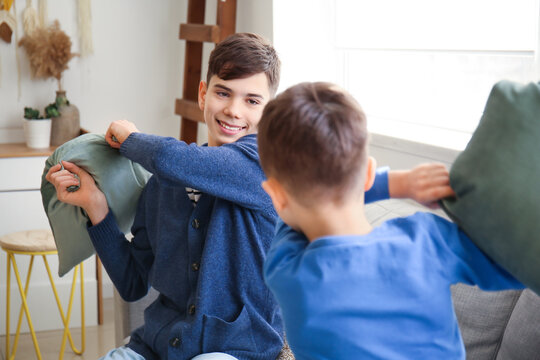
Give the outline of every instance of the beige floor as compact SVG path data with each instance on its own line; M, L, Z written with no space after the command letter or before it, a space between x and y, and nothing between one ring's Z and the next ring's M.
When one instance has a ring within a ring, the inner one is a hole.
M113 298L108 298L104 300L104 324L97 326L90 326L86 328L86 348L83 355L79 356L73 353L68 342L66 348L64 355L64 360L95 360L114 347L114 325L113 302ZM45 331L36 333L43 360L55 360L59 358L59 352L63 331ZM26 360L37 359L30 334L22 334L15 359L22 360ZM81 342L80 337L80 328L71 330L75 346L80 349ZM0 335L0 359L5 360L5 337ZM11 348L13 341L13 336L10 343Z

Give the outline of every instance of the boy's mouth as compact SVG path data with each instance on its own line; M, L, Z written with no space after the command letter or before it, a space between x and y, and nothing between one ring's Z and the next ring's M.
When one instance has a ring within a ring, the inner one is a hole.
M246 128L244 125L244 127L240 126L235 126L216 119L217 122L224 132L231 134L235 134Z

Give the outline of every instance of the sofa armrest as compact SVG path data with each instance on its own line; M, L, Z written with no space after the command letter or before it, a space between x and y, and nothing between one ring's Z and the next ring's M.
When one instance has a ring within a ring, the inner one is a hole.
M496 360L519 360L538 359L540 356L540 297L529 289L525 289L522 293L515 306L505 330Z
M460 329L466 350L467 359L484 360L492 360L496 358L505 329L515 307L521 295L521 290L514 290L490 292L484 291L476 287L463 284L452 285L452 296L455 310Z

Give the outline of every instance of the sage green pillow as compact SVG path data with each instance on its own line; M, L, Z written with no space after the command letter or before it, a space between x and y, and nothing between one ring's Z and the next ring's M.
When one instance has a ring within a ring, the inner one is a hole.
M442 205L447 214L466 232L479 248L532 290L540 295L540 85L533 83L525 85L502 80L494 86L490 94L481 120L465 150L459 155L450 170L450 183L458 197L443 200Z
M93 177L97 185L104 194L122 232L128 233L133 222L140 194L151 174L140 165L135 163L119 154L118 150L111 148L107 143L103 135L93 134L85 134L67 142L59 147L46 161L41 186L42 202L52 230L58 251L59 261L58 276L63 276L82 261L94 254L94 249L87 231L88 216L81 208L64 203L58 200L54 186L45 179L48 170L62 160L72 162L84 169Z

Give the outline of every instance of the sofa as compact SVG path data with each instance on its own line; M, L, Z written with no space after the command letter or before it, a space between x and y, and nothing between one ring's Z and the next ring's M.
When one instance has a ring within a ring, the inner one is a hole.
M457 284L451 288L457 318L465 345L468 360L540 360L540 297L530 290L514 291L486 292L475 287L462 284ZM114 294L115 324L115 330L116 342L118 346L124 344L131 331L142 324L144 308L156 298L157 292L152 289L147 296L135 302L128 303L122 300L118 294ZM406 216L418 211L427 211L424 207L412 201L393 199L370 204L366 208L366 213L369 221L375 226L391 218L399 216ZM293 360L294 356L286 346L277 359L282 360ZM438 215L447 217L441 210L435 210Z

